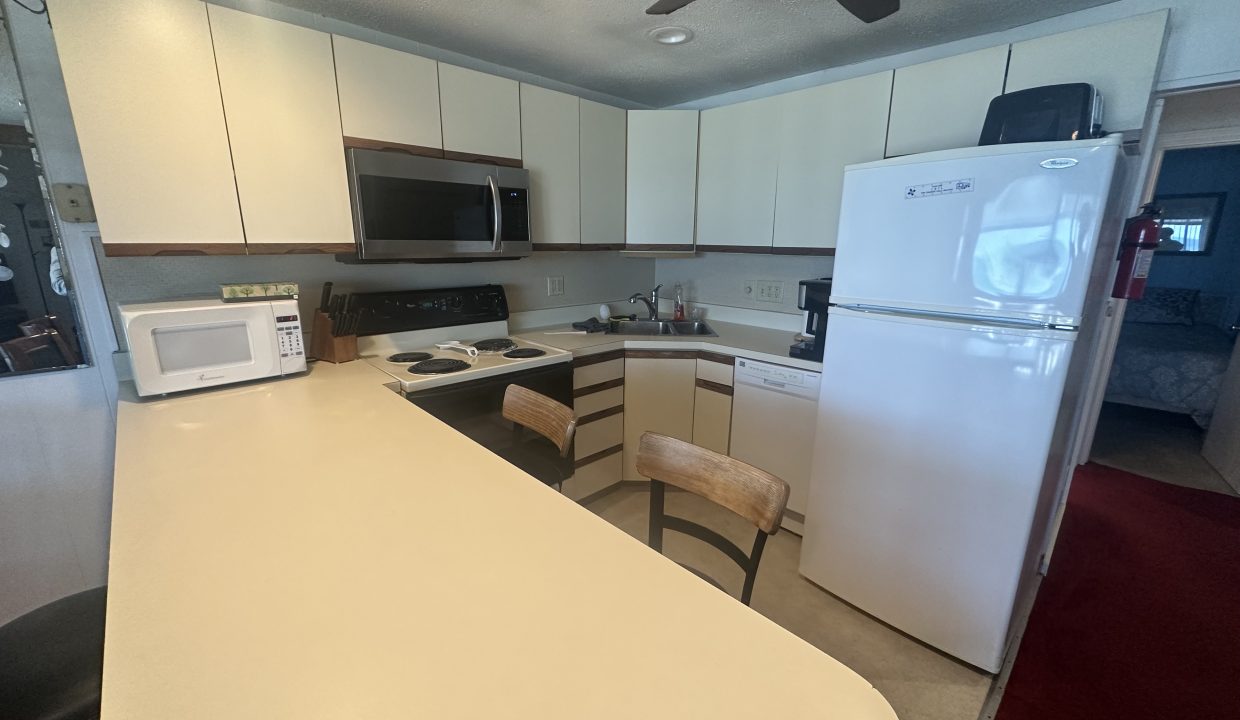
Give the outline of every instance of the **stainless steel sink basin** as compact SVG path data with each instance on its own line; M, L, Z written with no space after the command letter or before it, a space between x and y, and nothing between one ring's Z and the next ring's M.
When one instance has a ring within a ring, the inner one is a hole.
M638 336L695 336L716 337L717 333L704 321L634 320L611 321L607 334Z

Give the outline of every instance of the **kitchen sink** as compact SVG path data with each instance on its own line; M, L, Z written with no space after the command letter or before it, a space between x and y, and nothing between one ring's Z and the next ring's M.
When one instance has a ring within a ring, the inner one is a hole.
M630 320L611 321L607 334L638 336L694 336L717 337L717 333L704 321Z

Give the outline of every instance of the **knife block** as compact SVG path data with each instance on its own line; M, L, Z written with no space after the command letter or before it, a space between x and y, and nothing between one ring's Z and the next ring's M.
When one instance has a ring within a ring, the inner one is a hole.
M329 316L317 309L314 316L311 334L311 354L317 359L333 363L342 363L357 359L358 355L357 335L333 336L331 332L331 321Z

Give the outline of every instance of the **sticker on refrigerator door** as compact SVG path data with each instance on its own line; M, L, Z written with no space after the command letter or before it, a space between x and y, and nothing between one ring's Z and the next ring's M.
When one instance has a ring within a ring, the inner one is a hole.
M905 199L911 199L927 197L933 197L970 192L974 190L974 178L963 178L938 182L907 186L905 192Z

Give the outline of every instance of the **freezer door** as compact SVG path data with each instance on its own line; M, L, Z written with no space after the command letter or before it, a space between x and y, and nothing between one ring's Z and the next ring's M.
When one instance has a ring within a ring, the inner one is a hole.
M828 325L808 507L800 571L806 578L880 619L964 661L993 672L998 671L1073 344L1073 333L989 328L976 325L857 314L833 309Z
M1060 325L1079 325L1098 243L1098 237L1120 148L1113 140L1030 145L1035 150L1024 150L1018 145L924 154L847 168L835 266L831 301L1030 319Z

